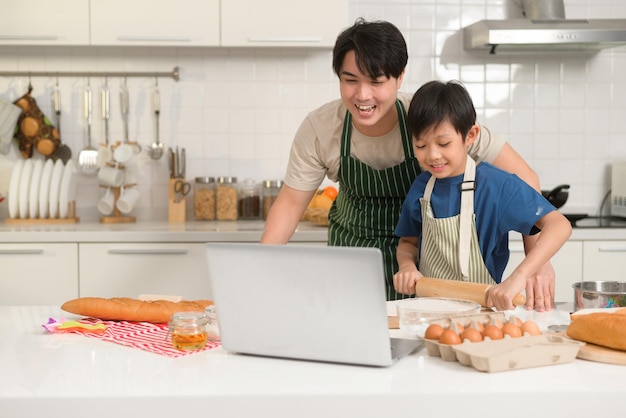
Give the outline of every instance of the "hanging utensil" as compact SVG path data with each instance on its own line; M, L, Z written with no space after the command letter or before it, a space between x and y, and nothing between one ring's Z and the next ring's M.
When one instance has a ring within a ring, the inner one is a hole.
M112 158L112 150L110 146L109 135L110 104L110 93L106 77L105 79L105 83L101 91L101 112L104 128L104 144L100 143L97 159L97 166L102 169Z
M61 100L58 81L58 77L53 92L53 105L55 116L55 122L57 131L60 139L60 143L52 154L47 157L51 159L56 162L56 160L61 159L64 164L65 164L71 159L72 155L71 149L65 144L63 142L61 134Z
M84 95L84 113L87 129L87 145L80 151L78 159L80 171L86 175L94 175L98 172L97 159L98 152L92 145L92 122L93 114L92 91L89 82L85 90Z
M152 159L157 160L161 158L163 154L163 145L160 141L159 128L160 106L160 95L158 87L158 78L156 78L154 91L153 92L153 108L155 116L155 141L152 145L150 151L150 155Z

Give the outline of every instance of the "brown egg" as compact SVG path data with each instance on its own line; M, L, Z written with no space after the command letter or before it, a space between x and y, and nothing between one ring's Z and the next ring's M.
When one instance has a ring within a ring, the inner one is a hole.
M461 344L462 341L459 335L454 331L450 329L445 329L441 335L439 339L439 343L450 345Z
M521 328L515 324L510 322L507 323L502 326L502 332L504 335L508 335L513 338L517 338L522 336L523 334Z
M476 329L482 334L482 333L484 330L484 325L482 322L474 320L472 320L469 326Z
M471 341L472 342L479 342L483 340L483 337L480 331L470 326L470 327L465 328L463 332L461 333L460 337L462 341L467 340Z
M425 339L428 339L439 340L440 337L444 330L444 329L441 325L437 324L431 324L426 330L424 336Z
M525 334L527 333L532 336L541 335L542 333L539 327L534 321L528 320L522 324L521 329L522 333Z
M523 321L519 318L516 316L511 316L508 321L510 323L512 323L518 326L519 328L523 323Z
M492 325L490 324L486 326L483 332L483 337L485 338L489 338L492 340L498 340L503 338L503 333L501 328L496 325Z

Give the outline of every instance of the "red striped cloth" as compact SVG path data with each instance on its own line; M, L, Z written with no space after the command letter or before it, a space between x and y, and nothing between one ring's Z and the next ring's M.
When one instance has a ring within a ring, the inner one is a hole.
M78 321L83 323L90 324L102 323L106 325L106 329L104 334L74 332L90 337L116 343L124 346L136 348L173 358L184 356L218 347L220 346L220 342L207 341L206 346L200 350L190 351L179 350L174 348L169 337L167 324L155 324L143 322L111 321L102 321L98 319L89 318Z

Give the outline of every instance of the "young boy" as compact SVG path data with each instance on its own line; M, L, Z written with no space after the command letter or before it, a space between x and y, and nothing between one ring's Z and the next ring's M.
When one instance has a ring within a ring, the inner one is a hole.
M415 155L423 171L414 181L405 199L395 232L400 238L396 253L399 269L394 276L394 287L399 293L414 294L416 281L423 276L492 284L501 282L490 291L487 303L499 310L513 309L512 300L515 295L525 290L527 280L561 248L571 234L571 224L543 196L515 175L501 170L486 162L476 163L468 155L468 147L479 137L480 128L476 121L476 112L469 94L459 82L432 81L422 86L412 98L407 117ZM515 230L527 236L542 231L534 247L528 251L524 260L505 281L501 278L508 261L508 233Z

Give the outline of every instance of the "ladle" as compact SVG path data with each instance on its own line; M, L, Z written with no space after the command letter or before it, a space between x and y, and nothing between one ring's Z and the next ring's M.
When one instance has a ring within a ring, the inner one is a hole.
M159 128L160 106L160 96L158 86L158 79L156 79L154 92L153 93L153 108L155 115L155 140L150 149L149 152L152 159L157 160L161 158L164 152L164 148L162 143L160 141Z

